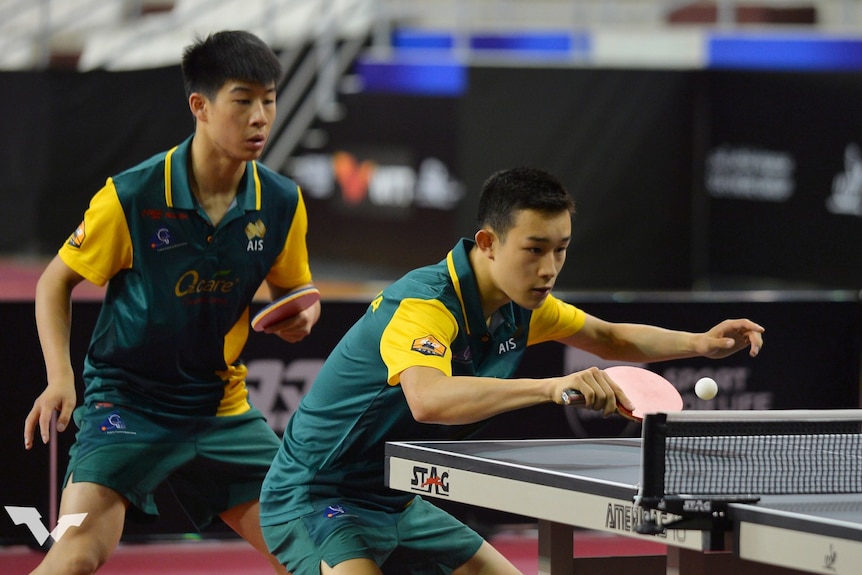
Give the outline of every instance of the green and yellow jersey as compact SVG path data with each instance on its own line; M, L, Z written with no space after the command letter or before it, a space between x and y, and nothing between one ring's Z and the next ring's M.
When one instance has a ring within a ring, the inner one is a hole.
M585 312L550 295L540 308L531 311L511 303L500 309L489 324L483 315L478 289L468 255L475 243L465 238L438 264L414 270L384 290L334 349L286 428L283 443L272 465L261 494L261 524L276 525L313 511L321 501L360 499L385 509L400 510L413 496L388 490L383 483L385 441L450 439L471 431L474 427L421 424L414 420L399 384L401 372L410 366L425 365L456 376L512 377L528 346L569 336L584 326Z
M65 263L92 283L108 287L85 361L85 402L116 402L178 415L229 415L249 410L245 381L246 369L238 359L248 337L250 303L264 279L284 288L311 282L306 245L307 216L299 188L290 180L255 162L248 162L235 199L222 221L214 227L190 191L188 170L190 139L108 180L103 188L94 196L80 226L58 252Z

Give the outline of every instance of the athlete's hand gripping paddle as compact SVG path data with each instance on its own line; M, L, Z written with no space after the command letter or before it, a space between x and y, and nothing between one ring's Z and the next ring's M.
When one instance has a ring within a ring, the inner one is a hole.
M263 308L251 321L252 328L256 331L263 331L271 326L295 316L315 303L320 300L320 294L317 288L311 286L291 291Z
M634 410L630 411L621 405L617 405L617 412L625 417L634 421L641 422L646 414L662 412L662 413L680 411L683 407L683 400L677 389L667 380L661 376L646 369L634 366L614 366L604 369L605 373L613 380L635 406ZM568 389L563 392L562 402L567 405L585 405L585 399L583 395L576 390Z

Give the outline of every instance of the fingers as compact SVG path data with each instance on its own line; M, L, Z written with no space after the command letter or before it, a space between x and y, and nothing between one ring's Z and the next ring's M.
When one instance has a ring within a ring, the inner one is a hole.
M75 397L55 399L42 394L34 403L24 422L24 447L28 450L32 448L37 427L43 444L47 444L50 439L52 420L56 412L58 413L55 425L58 432L62 432L66 430L71 420L75 405Z
M632 412L636 407L632 401L632 400L627 397L623 390L618 387L617 388L615 383L615 391L616 403L621 406L625 408L628 412Z
M35 429L38 419L38 412L35 407L30 411L25 419L24 428L24 447L28 450L32 448Z
M39 434L43 444L47 444L50 439L50 427L51 421L54 411L51 409L44 409L38 400L25 419L24 430L24 447L28 450L32 448L35 433L38 425Z
M306 311L273 325L264 330L267 334L274 334L291 343L295 343L300 341L310 334L316 320Z
M41 437L43 444L47 444L50 439L50 434L51 422L54 412L52 409L44 409L39 416L39 428Z
M602 412L606 416L613 414L617 409L618 404L630 409L634 407L631 402L622 391L605 372L594 367L583 371L572 374L563 380L567 387L575 390L584 397L583 402L584 407Z
M715 358L724 358L749 346L749 355L754 358L758 355L763 345L763 335L765 328L747 319L738 319L734 320L725 320L706 333L705 341L707 348L700 354Z
M68 403L64 403L61 410L56 422L56 428L58 432L64 432L67 428L71 420L74 409L74 405Z
M742 347L750 346L749 356L754 357L758 355L763 344L763 339L762 335L765 331L765 328L747 319L743 319L738 327L742 334Z
M758 355L763 344L763 339L762 334L764 330L761 328L760 332L755 330L749 331L746 335L747 339L750 345L750 349L749 354L751 357L755 357Z
M311 326L306 322L294 322L287 324L278 324L283 326L282 327L275 329L266 330L267 333L272 333L291 343L295 343L300 341L310 334L311 330Z

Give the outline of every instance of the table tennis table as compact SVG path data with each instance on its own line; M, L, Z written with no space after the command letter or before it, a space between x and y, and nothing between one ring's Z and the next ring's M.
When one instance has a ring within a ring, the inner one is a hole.
M679 528L687 526L678 515L655 509L644 509L637 503L643 460L643 438L601 438L589 439L482 440L476 441L391 442L386 445L386 484L394 489L538 519L539 573L559 575L603 573L671 573L683 575L825 573L843 575L862 573L862 494L767 495L748 502L729 502L721 519L725 526L722 530ZM573 544L577 528L647 539L667 545L667 555L645 557L573 558ZM657 534L639 533L637 528L647 520L664 528Z

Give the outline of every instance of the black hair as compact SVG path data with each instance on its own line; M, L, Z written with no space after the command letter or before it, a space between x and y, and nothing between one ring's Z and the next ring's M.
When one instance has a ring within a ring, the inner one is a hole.
M184 50L181 64L187 98L195 91L212 100L225 83L231 80L245 81L265 86L277 83L282 73L281 63L271 48L258 37L246 31L223 31L208 35L205 39L198 38Z
M567 211L572 216L575 211L574 201L560 181L552 175L540 169L523 167L499 171L493 174L484 182L479 202L477 220L480 228L488 226L503 237L514 224L516 213L521 210L533 210L547 214L556 214Z

